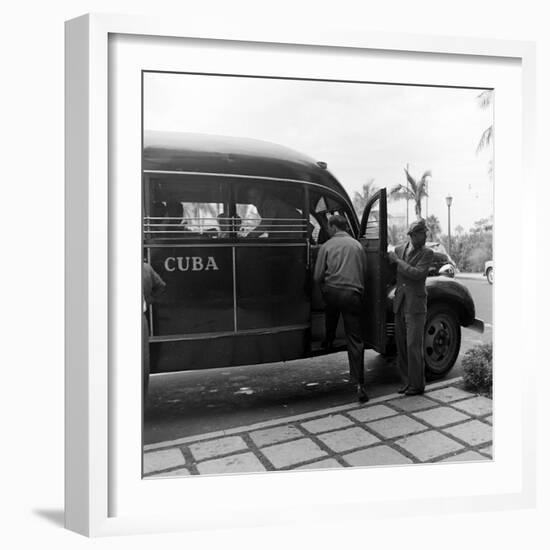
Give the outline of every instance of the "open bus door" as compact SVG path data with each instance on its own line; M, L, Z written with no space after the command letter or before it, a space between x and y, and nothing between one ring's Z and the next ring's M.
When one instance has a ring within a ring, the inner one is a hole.
M367 259L367 269L365 285L366 301L364 320L364 340L366 348L371 348L380 353L386 353L386 305L387 283L389 275L389 268L387 258L387 193L385 188L378 190L368 202L364 210L360 227L360 241L366 251Z

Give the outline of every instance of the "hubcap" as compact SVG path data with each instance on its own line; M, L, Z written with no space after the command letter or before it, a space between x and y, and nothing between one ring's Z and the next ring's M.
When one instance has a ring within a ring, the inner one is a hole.
M452 353L453 343L453 330L451 325L447 318L443 316L437 316L431 320L425 334L425 351L426 359L430 366L444 368L447 361Z

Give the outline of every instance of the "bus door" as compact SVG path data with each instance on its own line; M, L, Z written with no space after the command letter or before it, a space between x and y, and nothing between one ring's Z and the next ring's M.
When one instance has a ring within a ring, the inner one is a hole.
M366 300L366 306L364 320L364 339L366 347L371 348L380 353L384 353L386 348L386 313L387 285L389 270L387 258L387 200L386 189L382 188L369 200L364 210L360 227L360 240L366 252L367 258L367 270L365 286Z
M325 338L325 306L319 285L313 281L313 273L320 246L330 238L328 223L329 218L334 215L343 215L348 221L348 232L356 238L351 221L353 216L343 198L329 190L320 190L309 188L309 194L310 230L309 235L310 257L311 311L311 351L314 353L321 350L321 344ZM337 347L345 345L345 334L342 317L339 319L334 346Z

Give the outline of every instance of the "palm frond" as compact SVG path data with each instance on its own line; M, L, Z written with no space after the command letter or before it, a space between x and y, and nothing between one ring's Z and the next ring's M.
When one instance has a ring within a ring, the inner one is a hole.
M401 184L397 184L389 190L389 194L390 198L397 200L402 199L407 199L414 200L414 194L411 189L408 188Z
M406 174L407 180L413 191L414 195L416 195L417 191L417 184L416 180L412 177L406 168L404 170Z
M427 187L427 179L432 176L431 171L427 170L429 171L425 171L418 183L417 190L417 196L420 198L426 197L428 196Z
M478 154L483 150L488 147L491 143L493 138L493 126L491 125L484 131L481 137L477 147L476 152Z
M421 180L425 180L429 177L432 177L432 172L429 170L428 170L424 172L421 177Z
M363 195L367 200L375 191L376 193L377 187L374 178L372 178L362 185Z
M417 190L415 197L416 200L420 200L425 197L428 196L426 189L426 182L424 181L420 181L418 185Z
M492 104L493 100L494 90L486 90L482 92L477 96L477 98L478 104L480 108L485 109L489 107Z

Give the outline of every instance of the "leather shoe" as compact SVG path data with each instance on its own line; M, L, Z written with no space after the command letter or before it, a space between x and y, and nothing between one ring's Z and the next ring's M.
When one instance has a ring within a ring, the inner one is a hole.
M404 393L404 395L409 396L422 395L424 392L424 390L418 389L414 389L408 388Z
M368 402L369 398L366 391L364 386L360 385L357 385L357 397L359 402L363 403Z
M406 392L409 388L409 386L407 385L405 385L401 387L397 390L397 393L402 394Z

